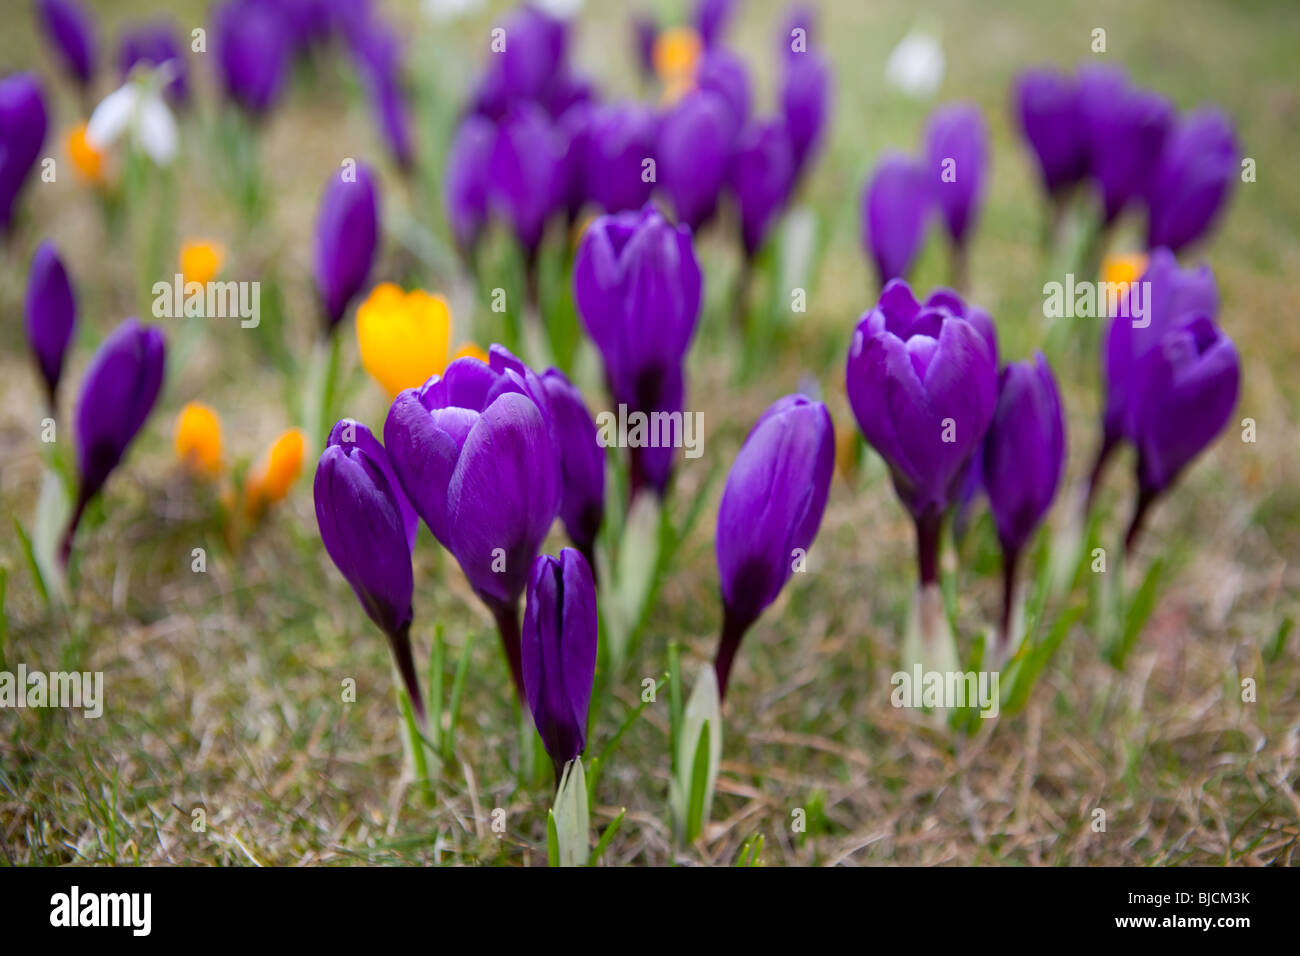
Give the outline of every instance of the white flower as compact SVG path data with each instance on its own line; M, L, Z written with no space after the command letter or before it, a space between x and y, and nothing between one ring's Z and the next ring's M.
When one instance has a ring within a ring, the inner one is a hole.
M533 5L542 11L557 19L564 20L572 20L583 8L583 0L533 0Z
M106 97L92 112L86 131L87 144L101 152L128 132L135 144L145 152L157 165L164 166L170 164L178 152L178 131L174 117L163 99L160 85L139 79L130 79L121 87Z
M942 48L938 39L932 34L914 29L902 39L890 54L885 67L885 79L888 84L908 95L919 98L930 98L936 94L943 79L945 64Z
M468 14L476 11L483 6L483 0L423 0L422 11L427 18L436 23L441 23L457 19Z

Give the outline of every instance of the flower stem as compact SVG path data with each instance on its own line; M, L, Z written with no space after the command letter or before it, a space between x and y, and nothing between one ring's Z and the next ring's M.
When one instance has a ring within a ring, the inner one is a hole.
M421 728L427 728L428 721L424 703L421 693L414 663L410 635L411 622L407 621L399 630L397 634L389 636L389 641L398 671L416 717Z
M1133 515L1125 537L1125 556L1131 556L1151 506L1158 496L1158 492L1142 484L1139 489Z
M1087 490L1084 502L1084 513L1085 517L1090 513L1105 467L1118 443L1113 435L1108 433L1104 435L1089 475Z
M719 645L714 664L720 700L724 700L735 655L746 632L752 623L752 619L738 614L729 607L724 606L724 615Z
M492 602L490 608L495 619L502 644L508 662L518 698L522 705L526 699L522 672L521 643L521 630L517 602L506 602L502 603Z
M1018 550L1003 548L1003 602L999 633L997 639L997 656L999 660L1004 660L1010 646L1012 620L1016 597L1016 574L1020 555Z
M67 568L70 558L73 541L78 528L90 499L83 491L78 496L76 505L60 544L59 557L60 565L65 569Z
M938 564L940 533L942 522L942 513L930 512L915 519L917 542L918 571L921 587L938 582Z

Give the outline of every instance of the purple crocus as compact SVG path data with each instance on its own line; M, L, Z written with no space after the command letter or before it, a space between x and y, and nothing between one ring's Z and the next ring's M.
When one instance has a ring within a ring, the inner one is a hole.
M863 193L862 210L862 242L873 259L882 288L893 278L907 278L924 241L932 191L929 176L920 164L900 153L887 153L880 160Z
M488 65L475 96L475 110L492 119L500 119L511 106L523 102L542 103L546 97L549 89L566 67L568 36L568 24L531 5L524 5L514 10L502 26L505 48L493 52L488 58Z
M887 284L876 307L861 317L854 335L845 376L849 401L863 435L889 466L895 489L917 524L920 575L923 586L937 581L938 534L942 517L954 500L969 461L982 442L997 401L997 374L994 355L976 326L941 303L920 305L905 282L896 279Z
M53 241L45 240L38 247L31 263L25 299L25 314L27 338L44 381L50 409L55 409L58 385L68 345L75 327L77 306L73 288Z
M654 58L654 49L657 41L659 30L658 24L653 16L643 12L632 16L632 48L642 80L649 80L655 75Z
M187 63L171 23L166 19L132 26L124 32L119 42L118 55L118 68L123 80L137 64L144 64L153 67L170 64L171 76L164 89L169 100L178 106L187 103L189 98Z
M520 102L509 107L498 125L488 167L489 201L494 214L510 224L528 262L534 262L549 216L562 204L564 180L564 144L546 112L534 103Z
M1088 128L1090 173L1102 200L1104 225L1112 223L1127 206L1144 195L1172 122L1173 110L1166 98L1132 86L1123 71L1113 67L1093 66L1079 71L1080 108Z
M742 239L747 259L753 259L766 240L771 228L779 216L790 194L795 170L789 137L783 120L776 119L752 124L739 137L731 162L729 180L740 214Z
M656 118L649 109L638 103L604 105L590 110L582 146L582 174L588 197L608 213L640 209L649 199L654 186L654 180L646 176L645 160L655 157Z
M359 164L331 176L322 196L316 225L314 255L314 275L322 306L327 330L332 331L366 283L375 257L379 236L379 206L375 179L369 167Z
M1131 551L1152 503L1174 483L1181 471L1228 425L1239 393L1240 361L1233 341L1206 315L1195 315L1169 328L1143 357L1136 369L1133 411L1134 439L1138 449L1138 486L1137 501L1125 541L1126 550Z
M715 544L724 614L721 638L715 664L720 694L724 696L735 654L746 631L778 595L795 568L801 568L824 514L834 467L834 433L830 416L824 404L801 395L789 395L777 401L762 414L746 439L729 472L718 513Z
M353 590L366 613L385 634L412 707L422 724L427 719L413 659L410 639L413 585L411 557L417 528L414 512L397 482L383 447L364 424L346 419L335 423L316 469L313 490L318 528L326 551Z
M369 98L381 134L398 166L405 172L409 172L413 164L413 145L401 74L401 45L394 31L375 18L370 18L363 27L354 30L350 38L350 48Z
M586 329L602 355L607 385L614 401L646 414L681 412L684 388L683 363L699 318L703 280L688 227L670 225L651 204L639 211L599 217L588 226L578 250L573 277L575 300ZM648 484L662 496L672 471L673 447L631 448L631 493Z
M531 565L561 505L561 455L557 428L551 417L547 392L536 374L501 346L493 345L487 365L475 358L460 358L420 387L400 392L391 407L384 428L385 445L398 480L415 509L437 539L455 557L473 589L495 617L518 693L524 695L520 662L518 605Z
M751 83L744 61L731 51L718 47L706 53L702 58L696 71L695 85L699 90L712 92L720 96L727 106L733 121L733 137L749 122L752 98Z
M1214 318L1218 313L1218 296L1214 274L1208 265L1183 269L1168 249L1157 249L1152 254L1142 278L1130 289L1128 298L1110 324L1102 350L1102 371L1106 386L1106 397L1102 423L1102 440L1089 480L1088 505L1093 500L1106 464L1121 440L1136 440L1135 417L1139 370L1146 355L1159 344L1166 331L1198 315Z
M818 51L810 49L803 52L790 53L784 60L779 96L781 113L784 118L792 150L794 163L794 180L798 182L816 154L823 138L831 106L831 75L828 63Z
M290 40L283 21L274 9L253 0L228 0L216 10L213 30L216 59L220 77L227 96L235 103L253 115L262 115L273 105L282 91L287 71L290 48Z
M1089 149L1084 120L1081 114L1078 84L1072 77L1052 68L1038 68L1025 71L1018 76L1015 83L1015 110L1021 131L1034 153L1045 189L1053 199L1059 201L1063 194L1082 180L1088 171Z
M598 623L594 580L587 560L573 548L563 548L558 557L545 554L537 556L530 571L521 645L522 667L525 696L539 734L554 765L557 782L565 765L585 750L587 721L597 656Z
M1191 112L1176 124L1166 143L1149 181L1147 195L1149 220L1147 236L1148 248L1167 247L1176 252L1193 243L1208 231L1224 206L1237 176L1240 152L1231 122L1220 110L1206 107Z
M560 370L552 367L539 377L547 395L560 450L562 490L560 514L570 539L594 568L594 544L603 520L605 497L605 454L598 441L594 421L579 391Z
M97 44L93 20L87 10L76 0L35 0L37 17L48 40L68 72L84 91L89 87L95 70L97 57Z
M726 100L716 93L705 90L696 90L687 94L661 119L656 153L659 181L672 203L678 221L696 231L713 216L716 210L720 191L725 183L732 144L736 131L735 118Z
M720 43L732 17L735 0L695 0L693 22L704 46L711 49Z
M84 375L75 415L77 464L79 478L76 502L60 551L61 563L67 564L76 530L88 504L100 491L153 408L162 384L165 360L165 345L162 332L155 327L142 326L134 317L123 321L100 345Z
M11 230L15 202L39 156L46 135L47 123L45 103L38 80L30 73L19 73L0 79L0 231L7 233Z
M939 210L955 249L964 250L970 232L978 221L988 169L989 154L987 130L978 107L971 104L952 104L936 110L928 123L926 137L927 172L932 183Z
M495 141L495 126L490 120L472 113L462 121L454 136L447 156L444 177L444 203L456 242L462 254L471 259L487 220L488 212L488 191L487 172Z
M1032 362L1010 362L1000 373L997 405L982 447L982 477L1003 554L1004 602L998 649L1003 658L1009 652L1017 564L1024 547L1045 516L1059 488L1065 464L1065 425L1059 394L1050 366L1040 351Z

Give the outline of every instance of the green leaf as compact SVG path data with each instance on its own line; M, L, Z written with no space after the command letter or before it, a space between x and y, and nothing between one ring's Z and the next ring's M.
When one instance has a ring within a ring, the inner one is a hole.
M444 761L449 761L453 755L456 730L464 685L470 662L470 654L474 639L473 631L466 633L466 640L461 652L453 682L448 709L448 724L445 732L442 736L442 749Z
M587 863L588 866L596 866L621 826L626 814L626 808L621 808L619 813L603 832Z
M61 539L71 515L71 504L64 484L55 471L48 468L44 471L33 524L31 542L34 558L37 562L51 599L62 600L64 593L63 571L58 556Z
M706 791L709 787L710 742L709 737L709 721L705 720L701 727L695 750L695 759L691 774L691 787L687 818L686 842L693 842L702 831L705 812Z
M557 792L552 817L555 824L558 865L566 867L582 866L590 860L590 824L586 784L581 756L566 764Z
M722 747L722 723L716 674L711 664L705 664L685 708L677 741L676 771L670 787L670 804L673 810L679 836L687 843L693 842L702 832L708 821L719 767Z
M1160 577L1164 566L1164 558L1157 558L1149 567L1135 595L1124 611L1124 624L1120 639L1111 656L1112 662L1117 669L1123 670L1128 655L1155 607Z
M547 816L547 841L548 867L560 867L560 861L559 841L554 809L548 809Z
M36 558L30 537L19 519L14 517L14 526L20 545L38 592L47 605L50 603L50 596L43 576Z

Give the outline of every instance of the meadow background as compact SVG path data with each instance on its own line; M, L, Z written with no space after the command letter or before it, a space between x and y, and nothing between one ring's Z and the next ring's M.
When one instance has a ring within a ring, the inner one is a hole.
M701 238L708 301L689 363L686 409L704 412L704 456L680 461L669 506L678 516L703 492L702 515L673 560L636 656L593 714L589 752L600 751L639 700L642 679L663 675L669 641L680 642L690 674L714 654L720 617L712 534L722 477L756 417L780 395L818 388L842 434L856 431L843 393L843 364L857 316L875 302L874 280L859 241L860 188L882 149L918 150L928 110L938 102L967 98L979 104L992 134L992 181L972 249L970 297L995 316L1004 359L1022 359L1043 343L1042 284L1055 274L1038 247L1043 210L1036 172L1008 109L1011 78L1026 66L1085 62L1093 28L1107 29L1107 59L1185 109L1212 100L1234 117L1244 154L1257 160L1257 183L1239 184L1218 232L1190 255L1213 265L1222 303L1219 321L1242 353L1242 394L1233 423L1155 511L1138 556L1167 558L1166 586L1123 673L1107 664L1086 615L1071 630L1025 708L960 736L890 702L890 682L913 580L913 530L875 454L836 476L807 574L797 574L743 643L726 706L725 746L712 826L695 846L674 849L668 807L667 695L648 706L611 755L591 806L596 828L628 808L606 863L733 863L746 839L761 833L767 864L1289 864L1300 839L1300 649L1290 627L1298 607L1300 275L1300 71L1294 58L1300 6L1290 2L819 3L819 42L835 67L831 136L800 198L817 216L818 254L805 314L793 317L743 376L740 342L729 326L729 286L739 260L730 235ZM49 610L34 586L12 522L29 522L40 490L42 395L22 337L22 298L31 251L44 236L56 239L80 296L78 337L64 376L59 441L70 441L72 395L96 344L127 314L148 318L129 245L109 240L89 191L64 171L54 184L30 180L17 230L0 249L0 559L5 572L3 666L104 671L107 704L99 721L69 711L0 711L0 859L7 863L543 863L550 780L517 774L521 738L507 672L489 617L425 530L415 552L416 660L427 662L435 622L443 626L452 658L474 634L453 758L428 797L404 782L388 651L319 543L310 492L317 448L292 494L236 553L223 547L207 502L183 476L170 445L177 412L193 398L220 411L229 458L249 460L298 418L300 384L280 373L274 351L307 353L318 331L309 255L320 188L346 155L380 166L387 237L374 275L448 294L459 340L490 341L495 317L453 265L436 184L450 124L482 62L500 3L449 24L433 24L415 3L383 2L384 13L405 26L407 75L416 89L418 183L403 185L387 157L353 73L331 63L295 80L260 132L265 196L251 229L229 203L201 132L218 98L211 63L189 56L197 113L185 121L173 234L219 239L229 251L223 278L273 278L282 307L256 331L206 319L185 356L172 355L160 401L80 538L79 580L70 606ZM610 97L639 94L627 5L589 2L574 32L574 60ZM1076 349L1056 361L1069 424L1068 479L1051 517L1063 519L1098 442L1096 351ZM52 113L44 154L63 160L61 134L86 114L47 56L25 2L6 10L0 64L41 74ZM961 640L996 617L1000 597L994 534L982 511L956 565ZM937 101L918 104L883 83L885 58L916 24L940 36L948 65ZM770 112L783 4L745 0L728 36L753 71L759 112ZM346 414L381 428L387 398L359 368L353 319L342 324ZM168 12L184 31L207 21L203 3L94 2L104 40L123 22ZM1103 489L1104 534L1117 543L1132 502L1129 452ZM945 247L935 229L912 282L922 291L946 281ZM1126 221L1113 247L1137 248L1140 225ZM191 548L207 548L208 573L190 572ZM1255 418L1259 441L1243 444L1237 421ZM340 681L357 680L357 703L340 702ZM1256 679L1258 701L1242 703L1241 678ZM492 833L490 813L506 809L507 833ZM172 345L186 320L160 320ZM794 809L806 810L807 832L792 832ZM1093 809L1106 810L1107 831L1093 832ZM594 412L606 399L583 387ZM201 806L207 830L190 827Z

